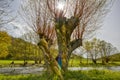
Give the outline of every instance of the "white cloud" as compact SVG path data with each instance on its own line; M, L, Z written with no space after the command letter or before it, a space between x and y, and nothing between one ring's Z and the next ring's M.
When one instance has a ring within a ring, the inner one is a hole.
M19 37L31 30L31 29L24 24L18 22L12 21L14 22L11 22L7 25L6 25L5 29L8 33L14 37Z

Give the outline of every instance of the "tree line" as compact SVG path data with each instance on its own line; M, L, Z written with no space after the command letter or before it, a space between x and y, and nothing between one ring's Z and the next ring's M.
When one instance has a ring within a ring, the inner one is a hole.
M41 62L42 58L42 54L40 50L37 45L33 44L22 39L18 38L11 37L11 36L6 33L8 32L0 31L0 59L5 59L20 60L34 60L36 64L37 63L39 62L37 61Z
M36 61L40 61L40 63L43 59L42 52L38 47L36 44L33 44L30 42L28 42L22 39L25 39L25 35L23 36L24 38L20 39L22 38L17 38L11 37L11 36L6 33L8 32L0 31L0 59L5 59L20 60L34 60L36 64L37 63L39 63ZM118 53L118 51L116 47L115 47L110 43L106 42L106 41L95 38L93 38L93 39L89 41L85 41L83 44L83 49L80 50L83 50L79 52L82 54L86 54L87 58L90 58L93 62L94 63L96 64L98 59L101 58L102 64L105 64L109 62L111 58L109 57L112 55L116 53ZM56 53L54 54L55 56L59 53L57 53L57 49L51 49L52 53ZM29 40L30 41L30 37Z

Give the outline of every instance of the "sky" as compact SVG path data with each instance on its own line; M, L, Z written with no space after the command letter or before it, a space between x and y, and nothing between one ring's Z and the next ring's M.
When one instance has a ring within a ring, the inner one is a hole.
M120 52L120 0L113 0L115 1L111 9L111 10L104 19L103 25L100 30L98 30L96 37L102 40L104 40L108 42L113 44L113 46L117 47L117 48ZM22 24L16 21L12 21L14 22L9 23L9 28L8 26L9 34L10 34L16 37L18 37L22 35L23 33L24 35L23 27L25 27L25 24L24 26L22 22ZM14 15L17 14L17 10L19 9L20 4L20 0L14 0L14 4L13 2L12 6L13 4L12 8L14 11L13 15L14 13ZM11 26L14 26L18 28L14 28Z
M116 48L117 46L117 48L120 52L120 0L115 0L115 1L111 9L111 10L107 15L104 20L102 28L100 29L97 35L97 38L101 39L113 44Z

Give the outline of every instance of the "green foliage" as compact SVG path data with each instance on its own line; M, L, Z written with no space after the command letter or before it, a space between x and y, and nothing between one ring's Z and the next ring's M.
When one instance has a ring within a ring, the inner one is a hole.
M112 62L113 61L120 61L120 53L118 53L110 56Z
M7 58L5 57L9 54L8 51L8 47L10 46L11 42L11 38L6 32L0 31L0 58L5 59L3 58Z
M19 38L12 38L12 43L10 47L9 48L9 52L10 54L7 59L9 58L10 59L18 59L16 60L21 59L29 60L32 59L30 60L38 59L42 57L42 53L40 49L39 50L38 46L29 42L27 42Z

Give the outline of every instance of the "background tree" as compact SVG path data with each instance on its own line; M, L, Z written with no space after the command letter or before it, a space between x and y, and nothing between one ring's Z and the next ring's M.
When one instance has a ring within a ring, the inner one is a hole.
M93 63L96 64L97 62L97 58L98 58L100 53L100 49L99 45L100 41L99 39L93 38L92 40L88 41L87 40L84 44L84 49L86 50L87 54L88 57L91 58Z
M11 44L11 38L7 33L7 32L0 31L0 57L1 59L5 59L9 53L8 52L8 48Z
M37 45L39 38L38 35L35 33L30 31L28 31L29 32L23 35L23 36L21 37L24 40L33 44L32 45L31 44L29 44L27 46L28 48L27 50L29 50L29 52L31 52L31 49L33 50L34 49L34 52L32 51L33 56L32 57L35 62L36 65L38 63L38 61L41 62L41 57L43 56L40 54L42 52L38 49ZM34 43L34 46L33 46ZM32 48L31 48L32 47Z
M90 48L88 52L87 47L84 48L87 50L88 54L92 60L94 64L95 63L96 64L97 63L97 59L99 55L99 45L98 45L100 41L99 39L93 38L92 40L88 42L89 44L90 45L85 44L85 46L89 46Z
M13 59L24 59L24 58L25 54L24 56L25 50L25 45L26 47L25 43L26 45L25 41L19 38L12 38L12 42L10 48L9 46L9 51L10 55L12 58ZM27 54L26 53L26 55L27 55Z
M94 64L95 63L96 65L98 58L101 58L102 62L102 64L105 64L109 62L110 60L110 56L118 52L118 50L114 47L112 47L114 46L110 43L105 42L107 41L101 40L95 38L90 41L86 41L84 44L84 48L87 52L87 56L88 54L90 59L91 58Z
M99 45L100 47L100 51L102 60L102 64L105 64L109 62L110 60L110 55L111 55L118 52L117 48L113 47L114 46L110 43L108 43L103 40L102 41L101 40Z
M64 71L66 71L68 66L68 64L72 51L73 51L80 46L82 46L82 43L83 39L93 34L100 26L98 21L105 15L108 9L109 2L111 2L112 1L102 0L75 0L77 1L69 0L63 0L65 1L59 0L34 0L36 1L30 0L26 0L26 1L22 3L21 10L21 15L23 18L23 19L28 25L30 27L39 35L40 40L38 45L43 52L45 57L46 62L50 62L48 64L52 71L56 74L61 78L61 80L63 79L63 77L61 73L62 72L61 69ZM53 57L51 52L50 51L50 47L54 41L57 39L58 51L58 58L56 63L56 61Z
M85 48L87 55L86 53L87 57L87 63L88 65L88 61L89 55L91 52L92 47L90 42L88 41L87 41L83 44L84 50Z
M9 54L6 59L11 59L15 60L13 59L18 60L26 60L24 61L29 60L35 60L36 57L37 60L41 60L42 58L42 54L40 50L39 48L38 50L38 46L29 42L22 40L24 39L17 38L13 38L12 36L11 45L8 47L9 51L8 49L9 53Z

